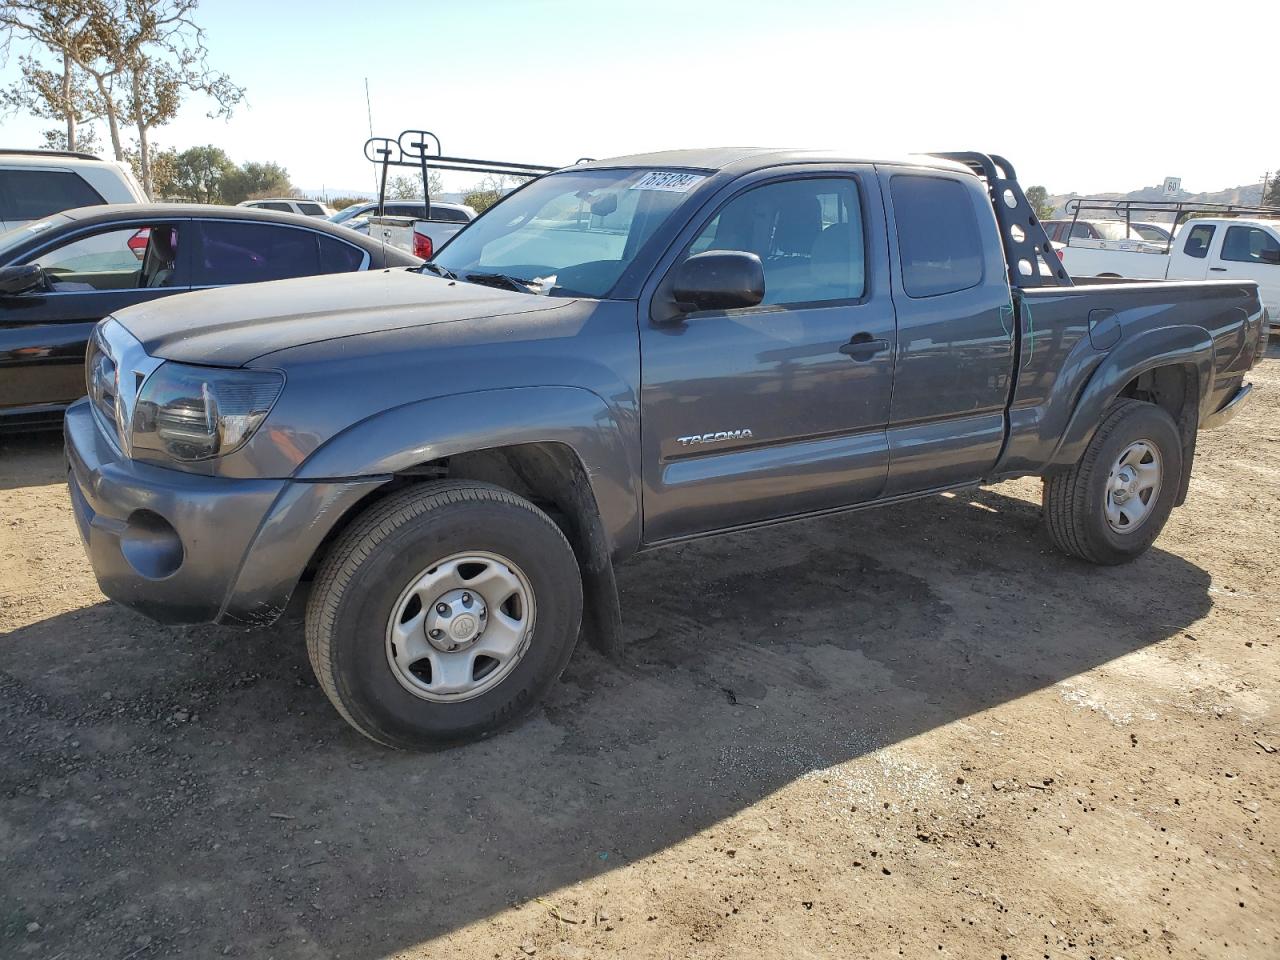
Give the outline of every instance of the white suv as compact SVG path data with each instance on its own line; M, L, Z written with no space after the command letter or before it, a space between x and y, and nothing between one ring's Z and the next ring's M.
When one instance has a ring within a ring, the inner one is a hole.
M127 165L114 161L106 161L89 154L43 150L9 150L0 148L0 233L67 209L111 203L147 203L147 198Z
M240 202L237 206L293 213L308 216L329 218L333 215L333 211L324 204L312 200L289 198L268 198Z

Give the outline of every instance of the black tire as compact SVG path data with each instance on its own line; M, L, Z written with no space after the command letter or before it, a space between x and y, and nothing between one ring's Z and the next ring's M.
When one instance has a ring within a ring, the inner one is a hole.
M1182 473L1182 445L1176 423L1165 410L1151 403L1121 398L1107 408L1099 427L1080 460L1068 470L1045 479L1043 490L1044 515L1050 539L1062 552L1098 565L1117 565L1131 561L1146 551L1159 535L1177 499ZM1107 521L1105 510L1110 469L1129 445L1142 439L1156 446L1160 455L1161 481L1151 513L1131 532L1116 532Z
M530 710L565 669L577 641L582 611L581 579L572 549L557 525L532 503L498 487L471 481L440 481L411 487L373 505L340 536L320 568L307 605L305 627L309 657L319 682L336 709L356 730L378 743L395 748L416 749L480 737L504 727ZM387 626L392 610L411 580L434 562L473 549L507 558L525 572L537 603L530 644L510 673L491 689L463 702L437 702L417 697L398 681L387 656Z

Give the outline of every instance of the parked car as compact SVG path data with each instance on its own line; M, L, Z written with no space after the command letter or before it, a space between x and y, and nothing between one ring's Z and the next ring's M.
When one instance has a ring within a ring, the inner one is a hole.
M373 210L360 217L347 221L347 227L367 233L380 241L411 253L423 259L429 259L453 236L462 230L476 215L474 209L466 205L433 201L430 206L430 219L424 219L422 203L387 203L382 216L376 215L376 203L372 204Z
M377 214L377 200L348 206L331 217L330 221L367 232L367 218ZM446 222L467 223L476 217L476 210L464 204L432 200L431 205L431 219ZM423 213L423 200L388 200L384 207L384 216L405 217L420 219Z
M111 161L105 161L87 153L41 150L0 150L0 232L17 228L30 221L41 219L63 210L100 204L147 203L147 198L127 165Z
M319 202L305 199L285 198L269 198L244 201L237 206L279 212L300 214L304 216L328 219L333 216L333 210L326 205Z
M207 291L120 312L97 327L87 364L89 397L70 407L65 424L71 502L98 581L108 596L163 621L264 624L277 619L304 578L312 576L304 626L310 659L325 693L354 728L381 744L410 748L487 734L531 709L565 667L580 633L616 654L622 624L613 566L637 551L786 520L893 503L1009 477L1042 476L1049 539L1066 554L1100 565L1120 564L1144 554L1187 493L1197 430L1226 423L1249 397L1245 377L1266 345L1255 282L1073 285L1061 269L1044 276L1031 264L1049 245L1006 162L972 153L878 163L797 151L724 148L656 153L593 162L536 178L489 209L421 268Z
M308 275L414 265L420 260L314 218L234 207L135 204L91 207L67 211L0 235L0 430L59 423L65 406L84 394L83 368L86 344L95 322L118 310L195 289Z
M1139 222L1135 221L1130 224L1131 233L1136 234L1138 238L1155 243L1164 244L1172 239L1174 232L1171 225L1143 221Z
M1084 245L1120 249L1162 249L1168 237L1159 238L1158 243L1149 240L1139 228L1145 225L1137 223L1127 223L1123 220L1092 220L1067 218L1042 221L1050 241L1065 244L1069 242L1096 241Z
M1073 277L1123 277L1139 279L1241 279L1258 283L1262 301L1272 322L1280 322L1280 220L1237 218L1194 218L1181 225L1168 251L1163 245L1154 250L1122 250L1111 247L1091 247L1073 242L1059 251L1063 265Z

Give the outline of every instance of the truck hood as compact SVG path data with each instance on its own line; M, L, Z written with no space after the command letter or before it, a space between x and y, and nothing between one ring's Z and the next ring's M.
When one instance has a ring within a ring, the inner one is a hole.
M332 339L453 321L536 312L563 306L565 301L445 279L399 268L252 284L199 291L129 307L115 315L152 357L197 364L239 366L276 351Z

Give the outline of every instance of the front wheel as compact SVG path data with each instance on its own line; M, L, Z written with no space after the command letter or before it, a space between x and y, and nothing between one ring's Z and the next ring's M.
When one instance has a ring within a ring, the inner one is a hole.
M1121 398L1106 409L1102 422L1079 462L1066 471L1045 479L1043 494L1044 516L1051 540L1063 552L1096 564L1115 565L1131 561L1148 549L1160 533L1173 508L1182 475L1182 447L1176 423L1163 408L1141 401Z
M481 736L506 725L529 710L565 668L578 635L582 604L581 581L572 549L555 522L530 502L486 483L444 481L410 488L373 506L342 535L322 565L307 606L306 631L309 655L320 684L341 715L362 734L386 746L416 748Z

